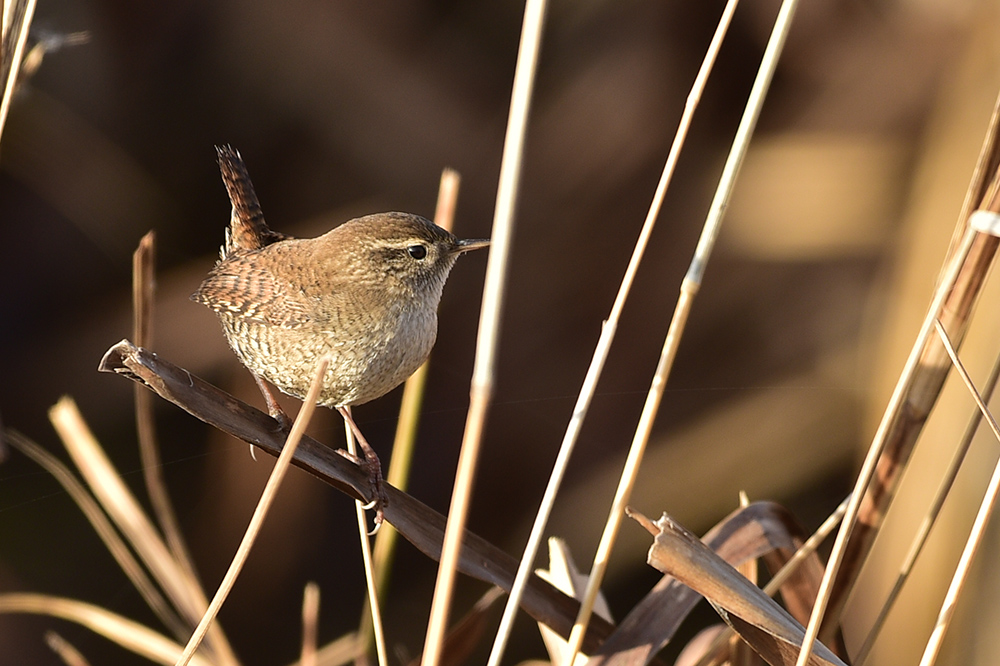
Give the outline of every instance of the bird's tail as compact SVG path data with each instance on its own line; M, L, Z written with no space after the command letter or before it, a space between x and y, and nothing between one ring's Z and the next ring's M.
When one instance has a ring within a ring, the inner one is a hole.
M233 253L256 250L285 237L269 229L266 223L259 203L245 165L238 151L227 145L216 147L221 174L232 205L232 212L230 226L226 234L226 240L221 253L223 259Z

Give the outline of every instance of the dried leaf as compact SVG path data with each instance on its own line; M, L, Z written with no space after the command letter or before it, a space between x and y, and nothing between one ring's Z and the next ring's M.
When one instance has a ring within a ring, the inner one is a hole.
M696 538L665 514L655 525L658 532L649 553L648 562L659 570L670 574L705 597L719 613L743 638L756 651L770 663L781 666L794 664L804 635L804 628L774 601ZM817 643L808 663L817 666L844 665L842 661L822 644ZM647 518L636 518L647 523Z
M586 588L589 576L578 569L565 542L556 538L550 538L548 542L549 548L549 570L535 570L538 576L551 583L558 589L576 599L581 599ZM568 658L568 642L543 624L539 622L539 629L552 664L564 664ZM612 621L609 607L603 595L599 593L594 604L594 614L610 622ZM578 653L574 663L579 664L586 663L586 657Z
M648 663L671 639L679 626L702 597L669 575L664 577L622 621L614 632L588 663L594 665L623 666ZM735 566L743 562L777 552L787 555L797 549L804 541L802 529L787 510L774 502L756 502L744 508L737 509L709 531L703 538L704 543L726 561ZM814 553L807 561L809 568L817 568L822 576L822 566ZM798 578L793 577L789 580L797 585Z
M684 646L675 662L674 666L697 666L722 632L728 631L728 626L722 623L710 626L702 630Z

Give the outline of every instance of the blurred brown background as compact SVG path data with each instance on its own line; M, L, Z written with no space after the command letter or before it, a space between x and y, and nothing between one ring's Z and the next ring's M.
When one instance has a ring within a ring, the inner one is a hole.
M229 352L213 314L187 299L214 260L230 210L214 161L214 144L230 143L243 153L271 227L295 235L315 235L359 214L387 209L432 215L440 170L450 165L463 175L455 232L469 238L489 235L522 8L517 2L91 2L50 0L37 7L35 35L88 30L90 43L52 53L17 96L0 147L0 417L60 454L45 411L62 394L72 394L118 468L141 495L130 382L94 370L105 349L130 333L130 255L143 233L157 231L158 289L154 350L256 405L261 401L248 374ZM912 340L950 236L1000 82L997 2L968 0L838 1L802 3L677 361L633 505L651 516L664 511L702 532L736 506L738 490L788 505L810 530L842 500ZM688 91L724 3L555 1L549 13L529 134L495 394L470 521L471 528L513 554L522 546L570 411L654 189ZM683 276L779 3L771 0L740 6L703 100L632 296L549 532L567 539L581 567L588 568ZM220 620L245 663L288 663L298 656L302 586L312 579L322 585L321 640L354 629L364 590L351 502L298 471L292 475ZM0 591L31 590L83 599L144 622L155 622L69 499L49 477L15 453L0 468ZM213 590L238 542L271 464L168 405L157 404L164 470L203 579ZM411 493L441 511L446 509L465 415L485 256L464 257L446 287ZM387 609L388 640L400 656L420 651L435 568L403 543ZM139 660L80 628L34 618L0 616L0 664L58 664L42 643L43 628L54 625L96 663L135 663ZM895 664L915 663L956 557L951 544L927 559L928 595L895 615L885 642ZM606 584L613 613L620 618L658 578L643 562L648 536L628 523ZM971 625L976 599L994 599L998 582L987 578L966 600L948 647L957 663L995 663L1000 651ZM358 422L385 461L389 458L399 393L358 409ZM534 626L521 620L507 662L544 655ZM996 326L986 305L966 348L989 357ZM916 497L898 513L902 546L927 500ZM341 424L326 414L312 428L316 436L339 447ZM965 538L971 509L956 506L955 533L938 535L945 544ZM942 429L943 447L959 432L970 403L957 391L958 425ZM463 580L456 603L460 614L484 586ZM874 610L857 600L855 642ZM986 481L960 478L972 501ZM988 468L995 446L984 440L978 467ZM883 556L888 576L901 555Z

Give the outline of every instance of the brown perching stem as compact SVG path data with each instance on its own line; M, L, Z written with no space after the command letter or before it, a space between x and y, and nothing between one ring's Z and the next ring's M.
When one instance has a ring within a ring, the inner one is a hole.
M240 401L185 370L148 351L136 347L126 340L108 350L99 366L100 371L120 374L142 384L201 420L272 455L280 454L285 437L278 423L266 414ZM432 559L440 558L445 518L409 495L387 484L385 490L389 500L385 513L386 522L391 523L403 537ZM304 435L295 456L294 464L354 498L368 499L370 488L368 474L328 446ZM465 531L457 570L480 580L509 590L517 565L514 559L479 536ZM532 575L522 601L522 608L533 618L548 625L563 636L568 636L579 604L537 577ZM594 650L611 633L612 627L608 622L595 617L585 638L585 649Z

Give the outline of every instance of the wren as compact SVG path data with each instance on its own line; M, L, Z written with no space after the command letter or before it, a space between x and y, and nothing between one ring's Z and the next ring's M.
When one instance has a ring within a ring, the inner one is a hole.
M273 416L284 416L260 379L264 378L284 393L304 399L321 357L331 357L318 403L339 410L349 419L347 407L374 400L401 384L427 359L437 336L437 312L444 284L459 254L488 246L489 240L462 240L420 216L397 212L380 213L353 219L316 238L296 239L273 231L267 226L240 153L227 146L217 148L221 173L232 204L231 220L218 262L191 298L217 312L230 347L258 381ZM377 455L363 442L369 464L377 466ZM383 500L380 471L376 481Z

